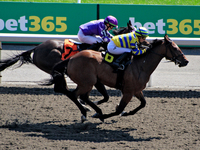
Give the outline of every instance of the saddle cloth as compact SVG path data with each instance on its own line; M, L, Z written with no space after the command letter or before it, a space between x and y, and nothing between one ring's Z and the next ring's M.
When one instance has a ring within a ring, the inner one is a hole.
M62 60L64 60L69 58L79 52L79 51L76 44L72 42L68 39L65 39L64 42L64 53L62 53L61 61Z

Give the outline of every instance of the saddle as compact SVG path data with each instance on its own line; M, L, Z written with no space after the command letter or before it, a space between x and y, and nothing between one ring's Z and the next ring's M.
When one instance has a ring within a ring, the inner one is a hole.
M112 65L112 61L113 62L119 57L121 56L119 55L114 55L108 52L108 51L106 52L102 52L103 61L110 65L113 69L113 72L116 73L117 73L117 79L115 87L117 89L121 89L122 85L122 84L124 73L126 69L131 62L131 55L125 59L123 61L121 64L122 65L125 67L123 69L117 68L116 68Z

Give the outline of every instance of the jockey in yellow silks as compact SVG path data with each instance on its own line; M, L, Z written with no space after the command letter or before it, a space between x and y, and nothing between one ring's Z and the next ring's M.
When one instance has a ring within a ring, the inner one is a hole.
M116 55L121 55L120 57L116 59L116 61L112 63L114 67L119 67L121 62L132 52L133 55L140 55L146 52L146 49L139 49L139 44L145 41L148 36L148 31L145 27L141 27L137 29L135 29L137 30L130 33L118 35L113 37L109 43L108 42L107 51L110 53Z

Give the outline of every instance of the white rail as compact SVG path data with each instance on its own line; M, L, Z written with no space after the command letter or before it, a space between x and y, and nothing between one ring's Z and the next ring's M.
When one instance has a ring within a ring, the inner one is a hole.
M79 41L77 35L61 35L43 34L22 34L4 33L0 33L0 42L44 42L50 39L60 39L58 40L71 39L77 41ZM178 45L185 46L200 46L200 38L169 38L172 40ZM146 40L150 42L153 41L155 39L164 39L160 37L150 37Z
M200 38L169 38L172 40L178 45L181 46L200 46ZM148 36L147 41L151 42L155 39L162 39L164 38L156 37L149 37Z
M0 41L3 42L44 42L51 39L56 39L61 40L68 39L72 39L76 41L78 41L78 39L77 35L59 35L43 34L20 34L4 33L0 33Z

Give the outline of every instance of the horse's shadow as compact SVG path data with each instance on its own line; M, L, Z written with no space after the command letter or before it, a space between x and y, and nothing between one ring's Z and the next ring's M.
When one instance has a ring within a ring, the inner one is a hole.
M143 92L145 97L154 98L199 98L200 92L199 90L189 90L177 91L159 90L144 90ZM28 87L0 87L0 94L21 94L38 95L53 95L51 94L57 95L61 95L53 91L53 86L49 88L39 87L38 88L36 87L32 88ZM121 91L114 89L108 89L107 91L109 95L110 96L114 96L121 97ZM90 96L103 96L95 89L93 89L90 94ZM73 90L73 88L70 89Z
M16 121L9 124L0 126L0 128L6 128L13 131L21 132L25 132L27 136L36 137L41 137L52 140L70 140L79 141L100 142L105 142L126 141L133 141L137 142L142 141L150 141L155 139L160 141L161 137L157 137L139 138L135 138L128 133L128 132L137 130L138 129L131 128L127 128L124 130L112 130L102 129L97 126L101 124L102 123L73 123L69 125L63 125L59 124L60 121L52 121L34 124L30 124L26 123L22 124L18 124L17 121Z

